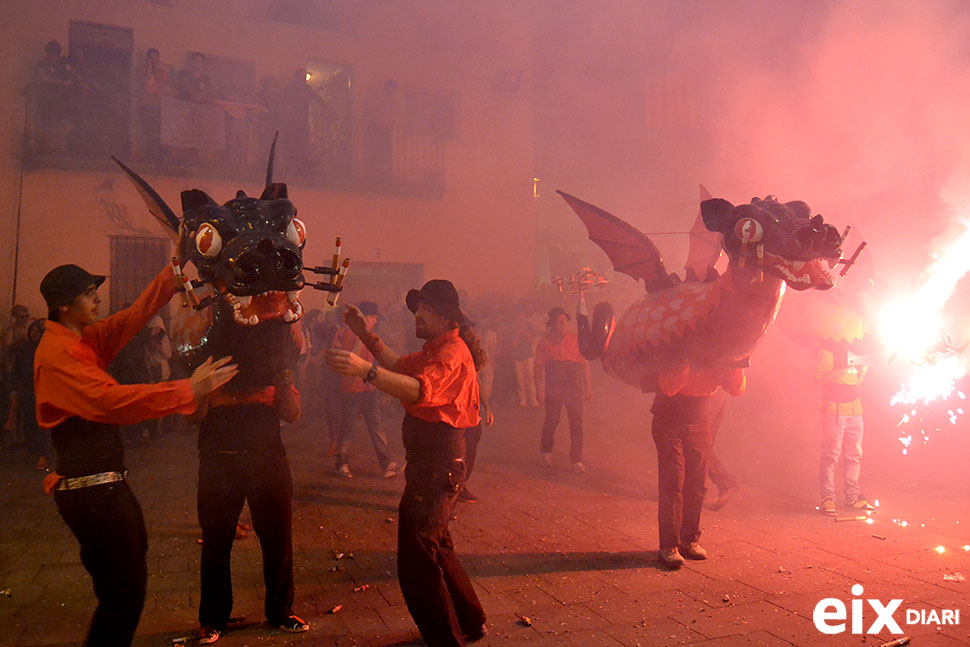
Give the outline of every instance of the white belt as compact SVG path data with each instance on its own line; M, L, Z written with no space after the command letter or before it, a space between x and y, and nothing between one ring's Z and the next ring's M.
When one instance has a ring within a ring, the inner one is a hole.
M111 471L77 477L60 479L55 488L57 490L73 490L121 481L126 478L126 472Z

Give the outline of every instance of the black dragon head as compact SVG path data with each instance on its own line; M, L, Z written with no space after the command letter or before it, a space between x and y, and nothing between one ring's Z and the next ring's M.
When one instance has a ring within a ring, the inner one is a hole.
M841 256L842 237L835 227L825 223L821 215L812 216L810 208L804 201L780 202L772 195L763 199L753 198L750 203L736 206L726 200L718 198L706 200L701 203L701 213L707 229L722 233L722 244L733 264L743 258L753 266L757 261L757 247L763 244L764 268L766 272L783 280L796 291L812 288L825 290L834 286L834 280L826 265L826 261L838 261Z
M221 205L201 190L193 189L181 192L182 215L180 219L143 179L119 161L115 160L134 182L153 215L171 232L186 230L180 249L182 256L196 267L200 279L211 286L232 310L235 322L246 327L278 319L288 323L296 322L304 313L299 298L304 285L302 252L306 238L306 226L297 216L297 209L288 198L286 184L272 182L276 140L274 140L268 165L265 188L259 198L250 197L238 190L235 198Z
M305 225L296 215L297 209L287 198L285 184L270 184L258 199L246 196L241 190L234 199L220 206L204 192L196 189L182 192L183 221L189 235L182 242L182 255L196 266L201 279L211 284L233 309L234 320L240 325L251 326L274 319L282 319L289 324L303 316L299 296L304 286L302 251L306 237Z
M302 253L306 238L306 226L297 216L297 209L288 198L286 184L273 182L275 139L269 157L265 187L259 198L250 197L240 190L232 200L220 205L199 189L183 191L181 197L183 216L179 218L145 180L119 161L114 159L129 176L151 212L175 238L182 231L180 254L194 265L202 282L211 286L213 293L203 314L183 331L173 330L185 340L176 344L176 349L191 368L210 356L232 355L241 370L230 386L245 387L271 383L273 376L294 363L300 351L299 326L291 326L303 316L300 294L305 284Z

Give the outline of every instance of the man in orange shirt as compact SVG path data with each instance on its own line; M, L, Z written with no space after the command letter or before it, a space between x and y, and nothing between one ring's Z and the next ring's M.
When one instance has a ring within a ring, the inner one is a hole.
M106 278L90 274L76 265L62 265L48 272L40 286L49 310L49 320L34 357L34 381L38 425L52 430L52 440L57 458L57 470L45 479L45 488L53 492L59 512L79 542L81 560L92 578L98 602L85 644L98 647L130 645L144 602L147 577L146 559L147 539L141 508L127 483L123 447L118 425L132 424L174 413L192 413L201 399L233 377L238 369L226 359L206 361L187 379L151 384L121 385L104 370L114 357L176 292L172 270L164 268L131 306L104 320L98 321L100 300L96 290Z
M560 418L561 410L565 405L571 436L570 460L574 471L578 473L586 472L582 461L583 445L583 398L591 399L591 386L588 362L580 354L577 335L568 331L569 316L561 306L549 309L547 325L550 332L537 343L534 360L535 382L537 397L540 403L545 405L545 414L540 447L543 463L551 468L554 434Z
M415 335L427 341L420 352L400 357L368 329L363 313L351 306L344 313L345 321L381 365L377 366L346 350L330 349L325 355L328 366L342 375L358 377L402 401L406 412L402 427L404 447L407 453L406 486L399 506L398 577L404 599L428 647L460 647L485 636L485 612L455 552L448 525L466 474L464 430L479 423L479 395L476 370L484 363L485 355L460 308L458 292L449 280L431 280L420 289L407 292L406 304L415 317Z
M347 478L353 478L348 464L349 442L358 414L363 417L372 444L375 451L383 478L393 477L400 472L397 463L391 460L387 438L380 428L380 394L373 385L351 376L341 376L338 383L338 393L339 429L335 464L338 474ZM353 352L359 355L366 361L373 363L374 358L350 328L343 327L334 339L333 347ZM364 301L359 304L359 311L364 315L368 330L373 330L379 316L377 304L371 301Z

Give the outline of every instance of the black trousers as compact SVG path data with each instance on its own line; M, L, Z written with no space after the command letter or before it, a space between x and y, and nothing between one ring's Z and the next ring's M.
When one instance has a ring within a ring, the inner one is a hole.
M464 646L464 634L477 634L487 618L476 593L456 554L448 525L465 476L464 445L464 432L442 423L428 423L407 415L403 424L404 447L407 453L406 484L399 508L398 555L397 565L399 582L404 599L425 643L430 647Z
M660 549L671 548L697 541L701 535L700 520L703 503L706 494L707 462L711 444L710 432L712 396L696 397L678 395L671 397L658 393L655 398L653 410L652 435L657 449L658 465L658 516Z
M131 644L145 600L147 576L146 558L147 548L147 536L141 507L125 481L72 490L55 491L54 498L60 514L80 544L80 559L92 579L98 602L85 643L89 647L127 646Z
M583 447L583 394L579 391L566 397L561 394L547 392L545 399L545 417L542 430L540 449L543 453L551 452L553 448L555 430L560 420L561 410L565 406L571 435L570 454L570 460L574 463L582 461Z
M714 396L713 410L711 424L710 440L711 446L708 455L708 463L707 467L708 477L722 492L737 487L739 482L736 476L725 467L716 454L713 447L725 413L728 395L720 389Z
M272 408L257 403L216 408L203 422L200 428L200 454L197 510L203 537L201 567L201 594L199 618L201 625L223 630L230 617L233 602L230 562L236 527L243 505L248 502L262 554L265 589L265 615L270 624L279 624L291 614L294 595L292 550L292 479L287 457L279 435L279 418Z
M230 562L236 527L244 502L248 501L254 528L260 543L266 592L264 607L266 617L270 624L278 624L291 614L294 596L291 515L292 481L287 458L284 452L266 456L258 452L201 454L198 497L198 515L203 535L201 566L201 594L199 617L201 625L223 630L230 617L233 603Z

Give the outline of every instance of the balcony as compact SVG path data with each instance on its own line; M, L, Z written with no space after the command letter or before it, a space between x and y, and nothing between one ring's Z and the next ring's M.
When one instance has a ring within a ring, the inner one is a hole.
M325 189L438 198L445 192L443 139L418 129L354 119L349 114L330 113L314 104L303 119L285 121L273 116L267 108L255 103L214 99L202 102L185 101L164 94L132 101L128 95L117 96L108 90L82 92L77 86L34 82L25 89L26 117L23 164L26 170L62 170L84 172L112 171L111 154L131 164L141 173L180 177L200 177L258 183L264 176L267 156L274 132L279 131L276 177L282 181Z

